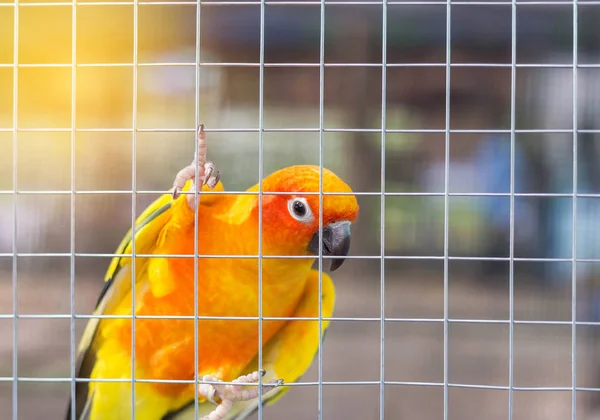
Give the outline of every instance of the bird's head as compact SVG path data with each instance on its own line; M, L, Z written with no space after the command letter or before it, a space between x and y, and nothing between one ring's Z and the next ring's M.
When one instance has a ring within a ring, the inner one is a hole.
M357 220L359 209L358 203L349 186L331 171L323 168L322 191L326 193L344 193L344 195L323 195L322 216L323 227L321 241L319 236L320 184L320 170L318 166L301 165L284 168L273 173L263 179L263 204L262 209L263 255L276 255L319 256L320 241L322 245L322 255L332 257L329 271L334 271L341 266L348 253L350 245L351 224ZM258 204L251 210L258 221ZM249 190L258 191L258 184Z

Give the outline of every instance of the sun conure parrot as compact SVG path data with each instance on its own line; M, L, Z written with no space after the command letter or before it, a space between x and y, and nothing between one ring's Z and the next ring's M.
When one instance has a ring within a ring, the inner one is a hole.
M106 275L106 283L93 315L120 315L124 318L90 319L79 346L77 378L91 378L89 382L76 382L75 419L112 420L130 419L132 414L132 276L135 280L135 315L156 317L135 319L135 379L143 381L135 383L135 418L144 420L193 419L195 414L195 381L205 381L198 385L199 416L211 420L242 420L258 408L258 386L254 385L263 375L263 403L272 403L290 388L282 384L297 381L311 365L321 341L318 320L262 320L262 340L259 344L258 304L259 300L259 209L258 184L248 189L251 194L204 194L196 201L201 192L224 190L214 163L206 161L205 131L200 125L196 155L193 163L178 173L172 193L163 195L147 208L137 219L134 236L129 232L120 245ZM341 265L350 245L350 226L358 217L359 207L350 187L330 170L323 169L322 191L345 193L323 196L323 230L319 237L319 195L302 193L320 191L320 168L316 166L291 166L273 173L262 180L262 255L266 256L262 261L262 317L319 317L319 271L312 268L322 239L322 254L330 257L332 271ZM195 370L194 301L194 271L195 213L197 209L197 254L227 257L197 258L197 314L201 317L255 317L251 319L198 319L198 377ZM330 276L322 272L322 317L332 317L336 292ZM135 254L158 255L135 257L135 277L132 271L132 251L135 241ZM262 370L258 365L258 345L262 347ZM302 256L306 258L272 258L268 256ZM202 186L195 197L195 178ZM322 320L322 333L330 322ZM70 402L66 419L72 419ZM222 381L246 385L218 384ZM171 257L167 255L189 256L193 258ZM180 191L190 191L182 198Z

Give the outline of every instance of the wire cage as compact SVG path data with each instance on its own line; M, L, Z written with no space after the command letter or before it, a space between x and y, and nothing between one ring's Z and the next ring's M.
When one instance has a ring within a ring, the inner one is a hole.
M319 335L331 323L308 371L290 385L290 392L273 406L258 405L251 419L593 419L600 415L598 347L598 212L600 177L596 163L600 149L600 4L596 1L388 1L373 0L123 1L0 0L0 307L0 419L64 418L68 407L74 420L76 401L68 398L85 379L77 375L77 345L89 320L112 316L93 314L106 271L120 241L146 207L165 192L194 153L196 126L206 124L208 154L221 172L226 191L241 193L277 169L296 164L311 164L334 171L351 186L360 206L360 219L352 226L353 244L343 268L331 274L338 294L332 318L318 312ZM194 286L194 317L178 317L195 323L194 366L198 375L198 322L222 319L199 316L198 297L203 291ZM263 293L262 220L259 216L257 288ZM263 300L259 299L254 318L259 343L263 333ZM321 274L329 263L321 244L315 267ZM137 383L152 382L152 378L136 378L134 366L120 380ZM190 419L202 416L205 408L195 399ZM198 242L209 239L195 236L194 261L199 261ZM134 391L128 415L137 419ZM201 387L194 377L182 382ZM261 367L264 350L255 350ZM322 223L322 204L316 211Z

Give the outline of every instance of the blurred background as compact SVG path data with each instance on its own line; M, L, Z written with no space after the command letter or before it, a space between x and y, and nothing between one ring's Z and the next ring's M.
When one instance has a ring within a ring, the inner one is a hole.
M74 19L72 5L42 4L22 0L18 12L18 80L16 166L13 161L14 5L0 2L0 314L12 314L14 303L19 314L70 314L70 258L48 254L70 252L71 219L75 229L75 253L112 253L131 224L133 163L137 190L168 190L177 171L189 162L193 153L196 112L209 129L258 128L259 116L260 6L202 3L200 33L202 63L228 63L202 66L196 82L196 4L140 3L136 26L132 3L78 3ZM577 363L577 418L600 418L600 382L598 356L599 326L578 325L572 349L572 250L577 254L577 321L600 321L599 259L600 255L600 166L600 5L580 1L575 31L572 4L520 2L516 7L515 160L515 192L529 194L514 198L514 257L530 260L514 262L514 318L519 321L557 321L556 325L518 324L514 327L514 387L572 387L572 353ZM382 283L387 317L420 319L412 322L386 321L385 380L432 384L428 385L385 385L386 419L443 419L443 366L444 264L444 167L446 108L446 5L413 3L388 5L387 44L386 130L385 162L385 192L406 193L385 198L385 220L381 220L381 196L359 196L361 216L353 231L352 255L380 256L380 225L385 227L385 256L429 258L386 259L383 284L379 259L349 259L335 277L338 290L336 317L379 317ZM459 196L463 193L509 193L511 102L511 4L453 4L450 19L451 47L450 111L449 192L449 239L449 261L449 318L464 320L493 320L497 323L452 322L449 327L449 381L454 384L505 387L509 384L509 325L509 280L510 220L510 198L501 196ZM326 129L359 129L363 132L328 131L324 135L324 165L338 173L357 192L382 192L381 133L382 107L382 4L331 4L325 7L325 63L324 86L324 124ZM273 0L264 9L264 124L266 129L319 128L320 5L283 5ZM324 381L380 380L380 322L332 322L323 351ZM70 376L70 319L18 319L18 376L51 378ZM209 157L217 163L227 189L245 189L258 181L259 139L257 132L209 133ZM319 164L319 133L268 132L264 134L264 173L293 164ZM325 386L322 416L327 419L379 419L379 386ZM506 419L509 407L508 390L453 387L449 391L449 420ZM19 419L63 418L70 384L33 381L18 384ZM513 419L571 419L571 391L515 390ZM78 255L75 259L75 312L91 314L109 258ZM317 416L317 387L299 387L263 414L265 419L305 419ZM0 377L12 376L13 319L0 318ZM12 382L0 382L0 419L12 418ZM577 214L573 215L573 123L579 128L576 173L578 189ZM573 32L577 33L577 101L573 101ZM18 300L13 303L12 264L14 251L27 255L17 257ZM137 215L158 195L138 193L135 197ZM134 33L137 37L137 97L134 103ZM75 101L75 137L71 147L72 97ZM72 93L71 57L76 56L76 84ZM71 216L69 189L76 188L75 211ZM131 141L134 119L138 129L135 150ZM316 363L304 379L317 380ZM15 199L17 211L17 239L13 238ZM85 323L76 321L77 341ZM19 195L11 194L16 173ZM573 248L573 216L578 240ZM196 86L201 100L196 110Z

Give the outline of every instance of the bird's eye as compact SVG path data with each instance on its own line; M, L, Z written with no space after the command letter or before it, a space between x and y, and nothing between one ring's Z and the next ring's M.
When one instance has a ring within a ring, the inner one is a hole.
M288 208L290 213L296 220L307 223L312 221L313 216L311 210L309 206L304 198L293 198L288 201Z
M304 217L306 214L306 208L305 204L299 201L295 201L293 205L293 209L295 214L300 217Z

